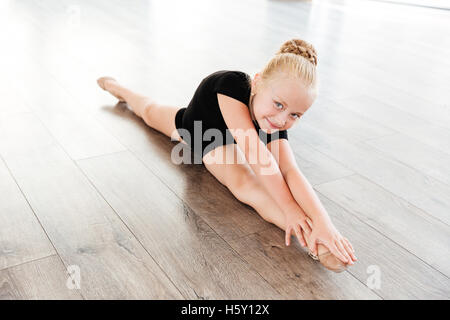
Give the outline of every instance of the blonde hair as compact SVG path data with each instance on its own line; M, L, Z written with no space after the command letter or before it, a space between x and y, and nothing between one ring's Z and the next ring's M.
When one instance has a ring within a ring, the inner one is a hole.
M292 39L283 43L277 53L270 60L263 69L260 74L263 85L273 80L282 75L289 76L303 80L304 84L307 86L315 89L317 82L316 70L317 62L317 53L313 45L304 40L298 39Z

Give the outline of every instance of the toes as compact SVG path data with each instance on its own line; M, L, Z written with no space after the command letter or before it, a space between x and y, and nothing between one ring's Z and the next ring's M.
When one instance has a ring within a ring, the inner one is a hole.
M107 80L111 80L115 81L115 79L111 77L106 76L104 77L100 77L97 81L98 85L104 90L107 90L105 86Z
M97 79L97 82L101 89L102 88L104 90L105 90L103 84L103 80L104 79L101 78Z
M324 267L329 270L338 273L345 271L347 269L347 265L343 263L340 259L336 258L331 252L326 252L328 253L325 253L319 257L319 260Z
M110 80L106 77L102 77L98 79L97 82L100 87L104 90L106 90L105 85L106 80Z

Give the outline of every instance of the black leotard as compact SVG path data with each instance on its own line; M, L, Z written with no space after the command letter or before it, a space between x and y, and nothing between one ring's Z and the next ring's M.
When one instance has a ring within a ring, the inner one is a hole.
M250 98L251 88L251 78L246 72L236 71L221 70L213 73L202 80L188 106L179 110L176 114L175 119L175 125L180 135L190 146L192 151L197 153L201 152L202 156L215 148L215 147L229 143L236 143L223 118L218 102L217 93L223 94L242 102L248 107ZM259 135L260 140L266 144L273 140L281 138L288 139L287 130L280 130L269 135L260 128L256 120L252 120L255 128ZM222 135L223 139L216 139L212 136L210 141L203 141L202 137L206 130L211 128L218 129ZM201 125L200 138L194 136L194 121L201 121ZM185 138L181 129L185 129L189 132L190 138ZM196 143L201 141L201 145Z

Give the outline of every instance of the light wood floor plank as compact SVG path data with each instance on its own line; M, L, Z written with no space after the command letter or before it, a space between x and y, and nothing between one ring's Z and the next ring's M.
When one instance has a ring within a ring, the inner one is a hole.
M349 272L363 283L370 287L376 293L385 299L449 299L449 279L443 274L430 266L421 259L394 241L386 232L377 230L353 212L351 206L344 207L329 199L319 192L319 197L329 213L337 227L353 244L358 258L358 263L349 268ZM380 276L380 287L374 287L371 277L376 276L378 271ZM358 178L359 174L348 178Z
M255 233L244 238L231 241L231 245L271 283L276 283L275 288L288 297L298 297L304 299L359 299L374 298L368 290L370 282L369 278L375 269L380 271L380 287L370 288L373 293L384 299L446 299L449 295L449 278L430 266L382 233L378 231L356 216L349 210L344 209L320 193L319 197L339 231L351 241L358 257L358 262L344 273L336 277L308 257L297 241L293 242L295 246L290 248L283 247L283 233L275 227L260 233ZM357 283L352 282L350 274L366 286L365 290L359 287ZM349 289L344 292L336 288L343 286ZM289 268L281 269L277 266L289 264Z
M27 106L23 100L18 99L18 95L10 90L11 89L6 86L1 85L0 88L0 95L2 98L2 103L0 103L0 117L6 116L10 114L22 113L31 111ZM3 82L0 78L0 83L4 83Z
M0 157L0 193L1 197L0 204L0 270L29 261L49 256L55 254L53 247L28 204L21 191L12 177L8 169Z
M183 294L187 299L269 299L280 298L279 294L257 273L248 266L209 225L181 201L173 192L130 153L126 152L78 161L82 168L118 214ZM212 206L226 203L221 202L208 204Z
M0 271L0 300L52 300L59 299L70 300L74 299L79 300L83 299L79 291L76 286L67 286L69 275L66 270L60 259L56 254L51 256L29 262L9 268Z
M298 245L284 246L284 234L278 227L274 227L258 233L252 234L243 238L228 241L232 247L287 299L377 299L381 298L347 272L336 274L331 271L325 269L319 265L307 255L306 251L298 244L297 240L292 241ZM345 286L345 290L341 289Z
M18 20L33 31L33 35L46 45L37 47L30 46L20 50L13 46L5 49L5 57L0 63L3 69L14 73L15 77L3 80L4 90L10 94L17 97L16 104L34 112L40 121L44 123L47 128L73 159L77 159L126 150L123 146L108 133L90 114L85 112L87 107L83 102L87 95L81 96L79 101L75 101L73 96L61 85L59 79L48 72L61 65L56 61L64 61L66 68L60 68L60 72L64 71L66 76L77 79L78 83L85 82L89 74L85 66L73 65L69 56L59 56L57 50L53 59L40 59L40 56L52 51L49 38L42 35L34 22L24 19ZM1 35L3 41L15 43L26 41L24 35L7 34ZM91 87L96 88L95 79L91 79ZM46 83L42 86L35 86L40 83ZM38 54L36 50L40 50L42 54Z
M389 135L390 136L373 139L365 142L367 144L373 147L392 158L420 171L426 175L434 178L450 186L450 172L449 168L450 160L450 155L435 148L420 142L418 140L402 134Z
M299 139L344 165L349 167L357 173L421 209L425 212L450 226L450 217L448 214L448 209L450 205L450 187L447 185L393 159L382 154L374 148L363 143L349 143L342 139L331 136L324 132L318 130L311 126L305 124L300 128L301 133L297 132L293 134Z
M295 154L297 163L301 171L307 178L311 185L321 184L322 183L333 180L350 175L354 173L351 169L328 157L302 141L294 137L289 140L292 142L291 146Z
M423 211L418 209L407 202L393 195L381 187L358 175L354 175L316 186L317 190L355 215L362 221L368 224L384 235L388 237L448 277L450 276L450 270L447 259L450 255L450 226L435 220Z
M40 79L24 75L22 80L17 78L23 88L15 95L22 97L26 102L26 106L36 114L38 121L42 121L54 137L64 148L73 159L78 159L88 157L125 150L125 148L113 137L93 118L88 114L80 112L78 104L74 102L72 97L51 77L44 70L38 74ZM43 88L34 88L38 80L45 81L47 85ZM16 88L19 83L16 83Z
M422 118L417 117L404 112L393 106L385 104L375 99L365 96L360 96L336 101L342 108L347 108L392 129L414 138L421 142L425 143L449 154L450 154L450 130L442 127L436 126Z
M357 82L364 83L364 85L358 85L356 82L350 87L358 89L358 94L367 96L387 106L392 106L404 113L423 119L428 123L448 129L450 129L450 109L448 104L441 104L435 103L430 100L426 100L417 96L413 93L406 92L401 90L395 89L383 83L373 80L360 77ZM331 100L339 101L339 96L335 95L330 97ZM355 90L352 94L348 94L346 98L354 96ZM391 118L391 113L388 114Z
M14 137L14 142L10 139L1 139L0 152L45 230L65 264L79 266L84 280L81 290L82 295L87 298L182 298L180 294L163 272L101 196L89 182L85 176L33 115L17 117L9 117L8 121L1 123L0 131L5 134L1 137ZM14 133L21 128L26 128L20 136Z
M334 137L339 137L343 138L347 141L352 142L362 141L395 133L395 130L386 126L382 123L377 122L367 117L361 116L357 113L346 110L339 105L328 99L324 98L318 98L314 104L305 114L299 126L300 128L304 125L312 126ZM295 132L299 130L291 130Z

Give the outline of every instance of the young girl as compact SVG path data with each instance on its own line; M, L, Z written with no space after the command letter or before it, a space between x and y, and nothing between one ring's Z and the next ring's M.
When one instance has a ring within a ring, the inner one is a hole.
M293 152L288 142L288 131L311 106L317 95L316 78L317 53L313 46L304 40L293 39L284 43L277 53L253 79L245 72L224 70L214 72L202 80L188 106L184 108L160 104L145 96L136 93L122 86L112 77L102 77L97 80L100 87L124 102L151 127L178 141L198 155L209 172L228 188L237 199L254 208L264 219L285 231L286 246L290 244L291 234L295 233L301 245L309 247L309 255L330 270L340 272L357 260L350 242L338 232L313 189L297 166ZM215 132L212 144L209 133Z

